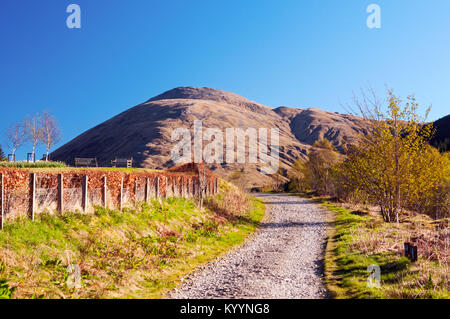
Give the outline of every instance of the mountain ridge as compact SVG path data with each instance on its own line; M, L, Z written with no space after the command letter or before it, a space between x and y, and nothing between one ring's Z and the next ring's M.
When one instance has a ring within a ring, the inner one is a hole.
M117 157L134 157L136 167L157 168L168 168L174 165L171 159L171 150L177 142L171 140L172 131L179 127L191 129L195 120L202 120L204 128L218 128L222 130L229 128L278 128L280 133L280 164L282 168L289 169L297 158L304 158L316 140L324 137L329 139L337 149L342 151L345 144L354 140L363 129L360 118L352 115L332 113L315 108L298 109L285 106L274 108L252 101L233 93L211 88L179 87L164 92L140 104L130 108L86 131L53 152L50 158L72 164L75 157L96 157L100 165L109 166L111 160ZM269 183L272 178L259 172L259 164L222 164L211 164L211 169L221 176L226 176L235 170L244 170L250 186ZM250 152L247 146L246 153Z

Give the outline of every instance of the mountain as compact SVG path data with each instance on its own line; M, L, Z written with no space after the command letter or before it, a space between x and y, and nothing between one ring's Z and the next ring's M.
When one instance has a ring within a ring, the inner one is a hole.
M109 167L111 159L133 157L137 167L158 168L167 168L174 165L171 159L171 150L178 141L172 141L171 134L175 128L188 128L193 135L193 124L195 120L202 120L204 128L218 128L225 134L225 128L278 128L280 133L280 166L288 169L299 156L304 158L315 141L324 137L330 140L338 150L342 150L345 144L354 140L359 132L363 132L360 118L352 115L327 112L315 108L301 109L286 107L273 108L254 102L235 94L211 88L180 87L165 92L123 112L112 118L90 129L64 145L51 154L52 159L62 161L72 165L75 157L96 157L100 165ZM226 176L235 170L242 169L248 186L259 186L271 182L272 178L259 172L260 164L224 164L211 164L211 169L221 176Z
M450 115L448 115L438 120L433 123L433 126L435 130L435 133L431 140L431 144L435 146L442 152L450 151Z

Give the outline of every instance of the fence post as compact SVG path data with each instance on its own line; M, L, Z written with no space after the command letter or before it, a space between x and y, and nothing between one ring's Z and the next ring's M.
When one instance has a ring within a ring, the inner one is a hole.
M105 209L107 209L107 178L105 175L103 178L103 195L102 193L103 197L103 204Z
M36 173L31 173L30 178L30 191L31 195L30 202L30 216L32 221L34 221L35 210L36 194Z
M63 176L62 174L58 174L58 186L57 199L58 203L57 204L57 211L61 213L63 213L64 209L64 183Z
M169 189L169 179L170 181L169 177L166 177L165 188L165 196L163 196L167 199L169 196L168 197L169 193L168 195Z
M181 195L183 198L187 198L188 197L187 194L187 178L182 177L181 180L182 181L181 184Z
M145 189L145 193L144 197L145 196L144 200L147 204L149 201L149 190L150 192L149 188L150 188L149 182L149 178L146 178Z
M1 211L1 218L0 229L3 229L4 225L4 216L5 218L4 209L4 175L0 173L1 185L1 199L0 197L1 203L0 209Z
M84 212L86 212L88 204L88 177L86 174L84 177L83 175L82 192L82 208Z
M160 192L159 177L158 175L156 178L155 193L156 199L159 199L160 196L158 195L160 195L159 190Z
M136 176L135 180L134 191L134 197L135 201L134 199L135 206L136 208L137 204L138 200L137 201L138 185L138 179Z
M121 180L120 189L120 198L119 207L119 211L122 211L123 203L123 189L124 179L122 176Z
M198 184L196 180L193 180L193 191L194 197L197 197L198 196L199 182L198 180Z
M188 176L186 179L186 186L185 188L186 198L190 198L191 197L190 192L190 179Z

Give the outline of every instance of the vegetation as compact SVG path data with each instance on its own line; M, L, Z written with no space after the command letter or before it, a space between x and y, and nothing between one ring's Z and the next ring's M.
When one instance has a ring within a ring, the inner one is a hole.
M245 168L241 168L240 170L235 170L230 173L227 179L238 187L243 190L246 189L246 185L247 183L245 173Z
M19 122L9 127L5 133L7 139L9 143L9 148L10 146L12 156L15 157L16 150L24 143L25 139L25 132L24 123Z
M344 156L339 155L327 140L318 141L312 148L307 161L297 161L290 173L289 190L299 192L310 191L317 196L326 196L328 202L322 198L315 199L335 213L333 232L329 238L325 261L327 284L334 297L343 298L449 298L449 266L450 168L450 153L440 153L428 143L433 133L433 127L424 123L424 118L420 118L417 113L418 105L412 96L404 103L389 90L385 112L376 99L365 96L361 102L355 102L366 123L365 134L361 135L357 143L348 146ZM367 281L369 276L368 267L372 265L380 266L381 273L381 288L368 288ZM411 242L418 247L418 261L414 262L403 256L404 242Z
M435 133L430 141L431 145L435 146L440 152L449 152L450 150L450 115L448 115L432 123L435 130Z
M65 163L59 162L46 161L28 162L12 162L2 161L4 162L0 162L0 167L22 168L62 168L66 167Z
M329 237L325 259L325 272L327 285L333 297L340 298L449 298L450 283L449 278L448 220L434 221L426 215L416 216L411 215L401 224L384 223L380 215L370 210L352 210L344 205L328 201L323 198L314 199L333 212L335 227ZM416 240L419 254L419 261L413 262L402 256L404 241ZM369 275L368 268L371 264L381 267L381 284L379 288L375 287L371 288L366 284Z
M41 143L45 146L46 152L45 160L48 160L49 154L49 150L57 143L58 143L61 137L61 133L57 123L53 116L47 111L43 111L40 117L40 122L41 130L40 139Z
M307 161L297 160L294 164L290 174L290 183L288 187L290 191L296 191L301 192L309 189L313 189L321 193L327 194L333 190L329 187L333 187L332 179L335 174L335 166L341 157L333 146L327 139L322 139L315 142L311 150Z
M291 173L290 189L298 191L313 190L322 195L330 195L348 202L378 205L384 221L399 223L402 215L409 211L427 214L435 218L448 217L450 204L450 157L448 153L441 154L427 143L434 132L432 126L423 124L423 120L417 114L418 105L413 97L409 97L407 102L402 106L402 102L389 90L387 111L383 113L377 102L358 104L367 124L365 135L361 135L358 143L348 146L345 157L341 159L327 140L317 141L312 149L306 162L298 161Z
M49 151L60 139L61 135L60 130L56 121L52 115L48 111L43 111L42 114L37 114L32 116L28 116L22 121L13 125L6 130L5 135L8 140L13 158L18 148L26 142L31 144L32 148L33 160L35 156L36 147L41 143L45 146L46 151L45 160L48 160Z
M434 142L432 145L437 148L440 152L450 152L450 138L446 138L443 140Z
M220 185L220 194L213 198L207 198L203 209L198 208L194 201L181 198L171 198L160 201L154 200L149 204L143 203L134 210L114 211L98 207L94 214L69 213L65 214L39 214L34 222L27 219L21 219L5 225L5 229L0 232L0 260L4 270L0 274L0 295L18 298L155 298L161 297L180 282L181 277L193 271L195 267L216 257L233 246L241 243L256 227L264 214L264 205L258 200L248 198L233 186L221 180ZM69 265L78 265L81 277L81 288L77 289L71 285L74 267ZM229 204L237 201L236 205ZM244 206L238 207L243 202Z
M413 97L409 97L405 106L401 108L401 102L390 90L388 109L386 116L378 109L373 110L374 116L367 119L369 124L369 133L361 138L358 144L351 147L340 170L343 176L344 185L351 192L360 192L366 195L370 201L375 203L380 207L383 218L386 222L398 221L403 208L407 207L430 195L437 186L444 178L444 169L448 164L442 156L428 144L432 131L431 126L422 126L416 113L417 105Z

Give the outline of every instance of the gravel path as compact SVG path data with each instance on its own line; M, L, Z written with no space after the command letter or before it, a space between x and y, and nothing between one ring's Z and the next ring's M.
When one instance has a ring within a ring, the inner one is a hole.
M184 283L180 287L169 294L171 298L187 298L191 299L212 298L296 298L326 298L327 293L322 281L322 261L326 239L326 214L321 207L309 200L298 197L280 194L262 194L257 196L266 202L267 208L267 213L257 232L242 246L228 253L219 259L208 264L184 279Z

